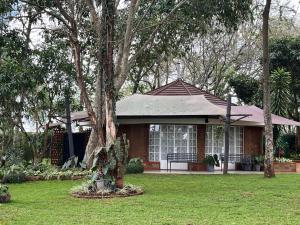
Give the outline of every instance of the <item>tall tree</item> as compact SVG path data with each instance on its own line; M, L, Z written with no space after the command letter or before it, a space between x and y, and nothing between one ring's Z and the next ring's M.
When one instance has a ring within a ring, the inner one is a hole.
M266 2L263 13L262 39L263 49L263 94L264 112L265 134L266 141L265 144L265 149L264 172L264 177L270 178L275 176L273 165L273 133L271 113L271 105L270 74L270 70L269 66L270 62L269 53L269 16L270 12L271 0L266 0Z

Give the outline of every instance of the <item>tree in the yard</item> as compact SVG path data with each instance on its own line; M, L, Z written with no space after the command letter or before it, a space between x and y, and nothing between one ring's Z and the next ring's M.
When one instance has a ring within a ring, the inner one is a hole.
M292 97L290 89L291 78L291 74L284 69L280 68L279 68L271 72L271 110L273 114L285 117L288 117L288 110L291 104ZM281 130L282 127L278 125L274 125L273 134L274 139L274 143L277 143L277 140L280 135L282 128Z
M262 36L263 54L263 77L262 75L263 83L263 92L264 116L265 130L264 128L265 136L265 149L264 172L264 176L268 178L274 177L275 175L273 164L273 148L274 150L273 141L273 133L271 113L271 95L270 74L270 70L269 66L270 62L269 53L269 16L270 12L271 0L266 0L266 3L264 7L263 16Z
M289 101L286 101L284 105L289 104L285 109L285 113L287 113L288 117L296 121L300 121L300 115L299 111L300 105L300 37L283 37L279 38L273 38L270 43L270 62L271 72L278 68L282 68L289 73L290 77L288 78L290 81L288 89L290 93ZM300 127L297 127L297 137L298 149L300 149Z

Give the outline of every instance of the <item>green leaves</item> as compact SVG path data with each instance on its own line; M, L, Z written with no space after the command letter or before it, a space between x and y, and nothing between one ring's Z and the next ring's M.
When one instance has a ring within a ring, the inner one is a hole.
M236 93L238 98L244 102L246 104L250 104L261 105L262 97L260 88L259 83L259 81L251 77L244 74L235 74L230 77L229 81L229 85L233 88L235 93Z
M290 90L291 80L291 74L284 69L280 68L279 68L272 72L271 77L271 109L274 114L282 116L288 116L288 110L289 106L291 103L291 94Z

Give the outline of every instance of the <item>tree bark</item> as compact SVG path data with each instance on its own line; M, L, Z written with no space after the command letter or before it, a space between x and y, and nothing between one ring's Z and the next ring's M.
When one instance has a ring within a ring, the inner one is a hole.
M270 178L275 176L273 165L273 131L272 126L271 109L270 86L270 76L269 61L270 63L269 54L269 15L271 3L271 0L266 0L265 9L264 7L263 16L262 38L263 42L263 89L264 111L265 133L266 142L265 140L265 149L264 172L264 177Z
M115 143L116 137L116 117L115 113L116 103L116 92L114 82L115 76L114 72L113 51L114 30L115 10L115 0L103 0L102 4L101 33L102 37L101 42L101 57L103 64L103 75L105 83L105 89L106 123L106 146L109 146Z

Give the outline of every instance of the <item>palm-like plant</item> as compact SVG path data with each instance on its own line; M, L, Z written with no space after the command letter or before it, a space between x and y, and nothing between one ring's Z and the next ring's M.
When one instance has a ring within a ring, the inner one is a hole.
M291 103L291 94L290 89L291 79L291 75L289 72L282 68L278 68L272 72L271 77L271 112L277 115L286 117L288 114L288 110ZM277 125L274 125L274 131L273 129L274 139L274 143L277 143L277 140L280 135L281 131L281 127Z
M291 73L282 68L278 68L272 72L271 77L271 107L272 113L273 113L280 116L287 116L288 112L288 108L290 104L291 100L290 84L291 84Z

